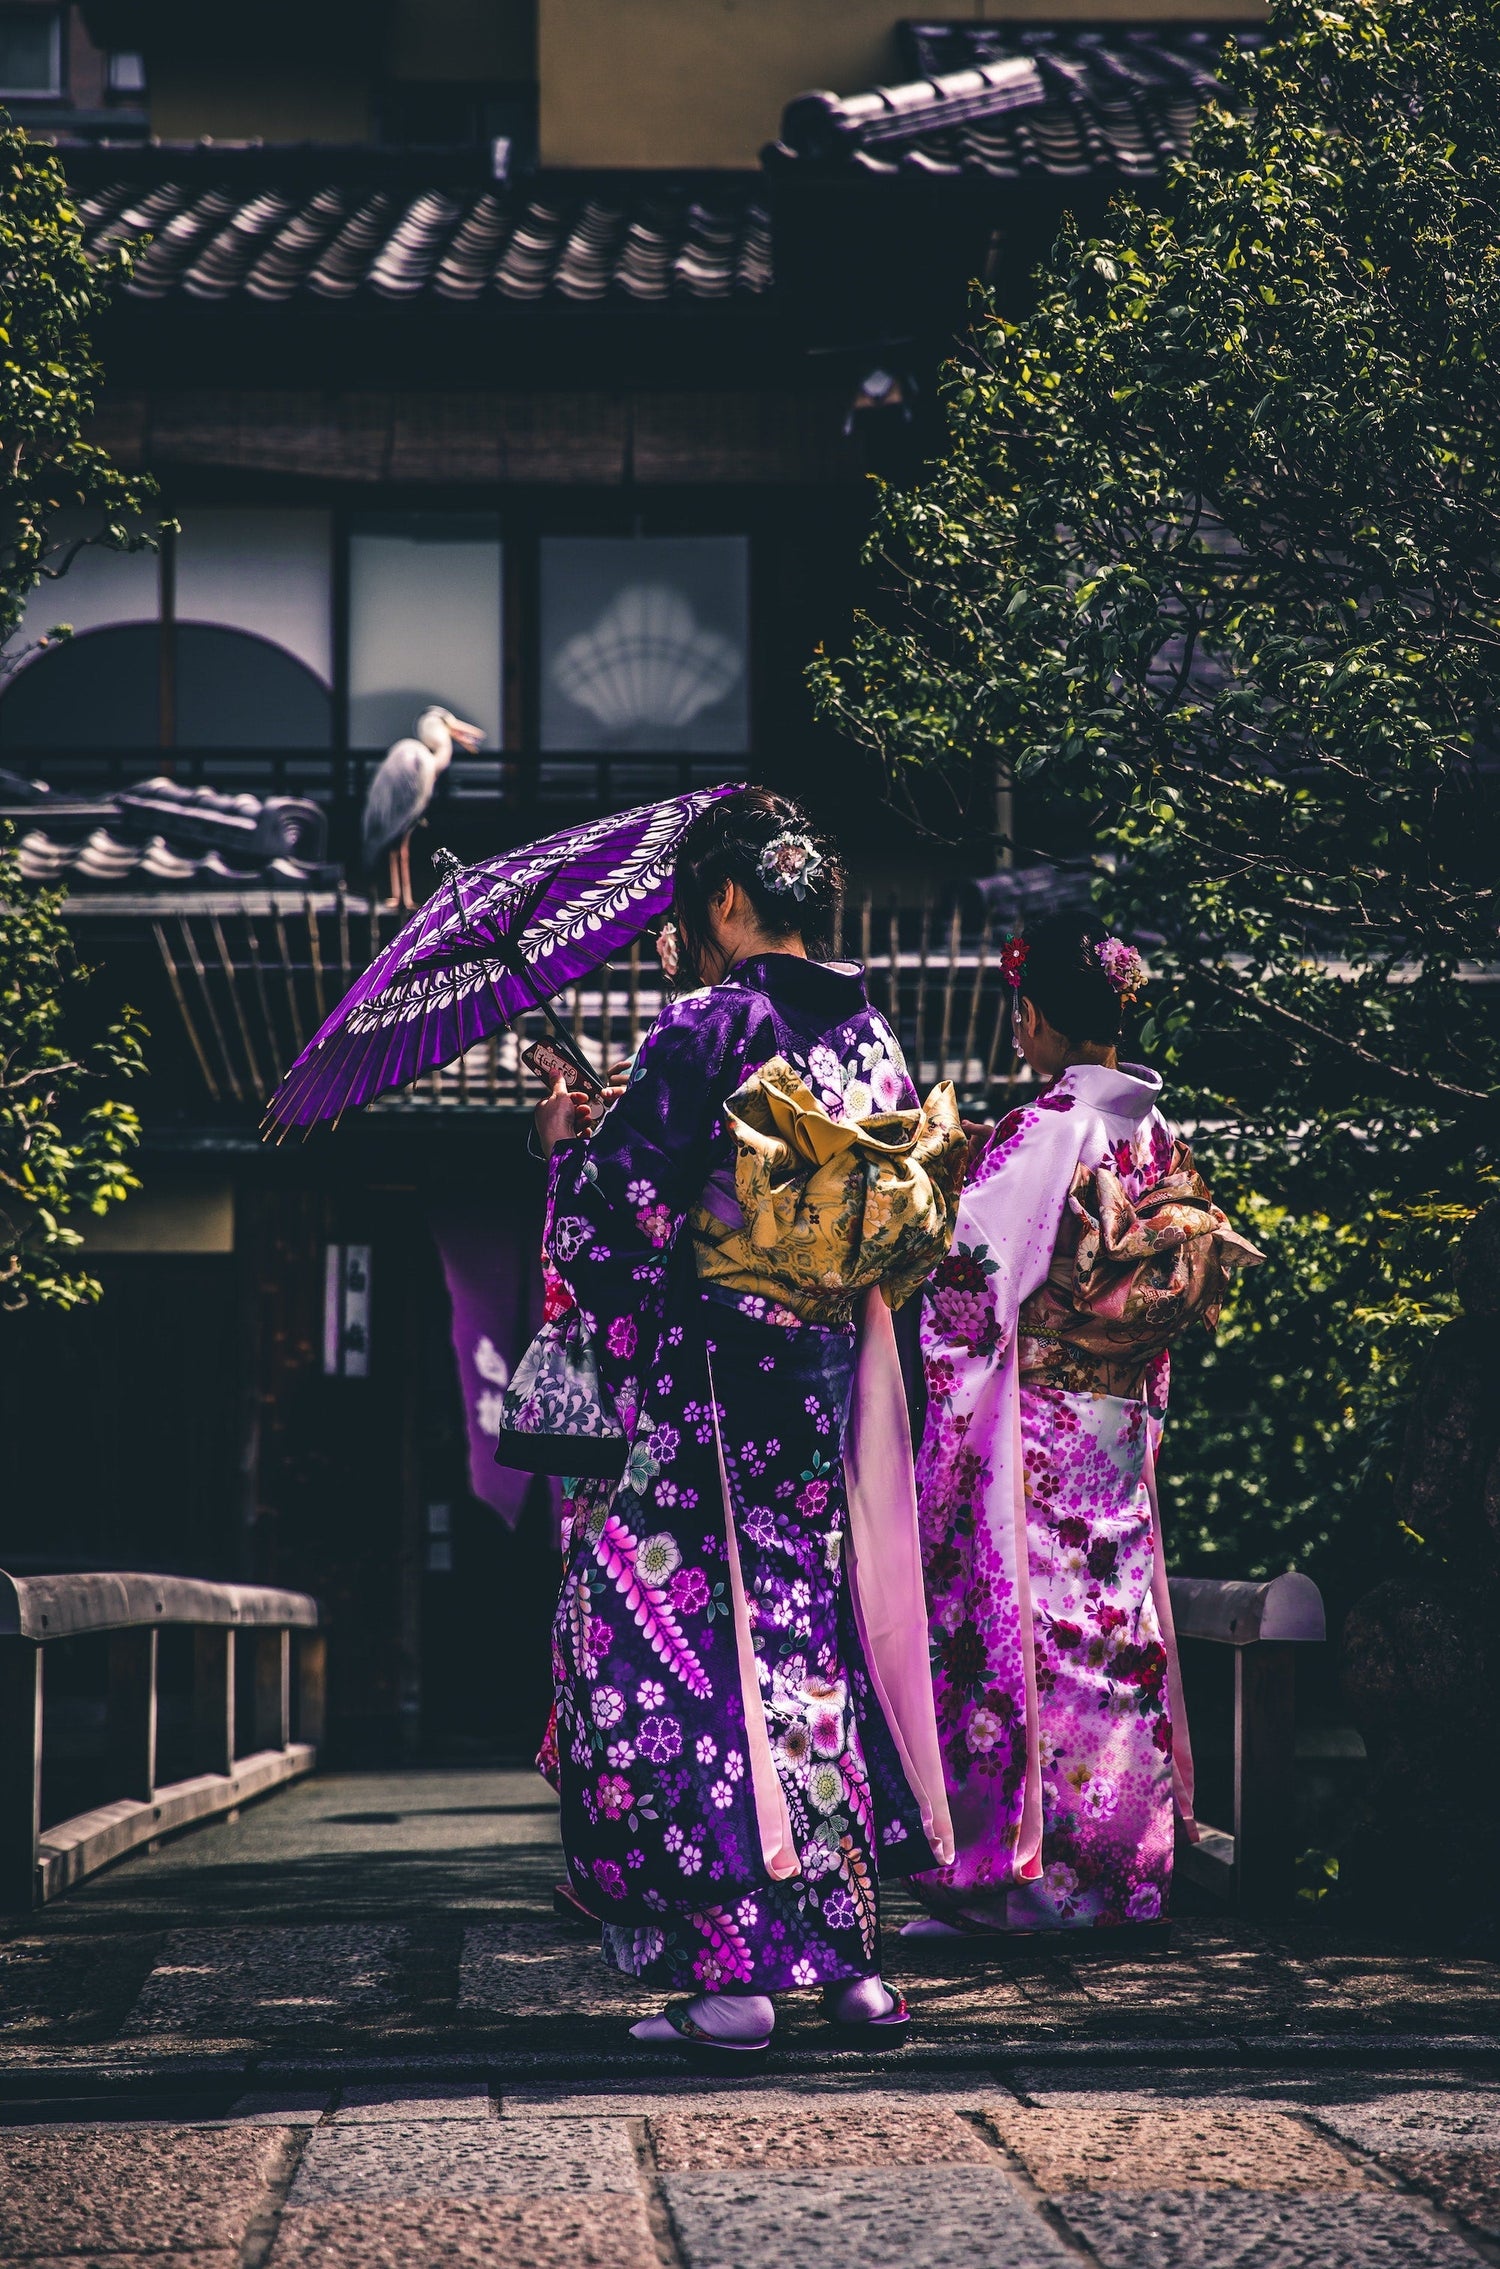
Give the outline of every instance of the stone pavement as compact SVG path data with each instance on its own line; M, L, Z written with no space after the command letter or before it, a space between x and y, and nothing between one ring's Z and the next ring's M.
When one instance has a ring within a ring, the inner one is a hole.
M0 2133L0 2262L107 2269L470 2269L765 2269L834 2257L872 2269L1040 2269L1083 2262L1124 2269L1474 2269L1500 2239L1500 2086L1429 2074L1392 2084L1310 2069L1259 2080L1163 2071L1120 2085L1042 2062L1001 2076L977 2066L925 2081L892 2074L798 2076L772 2083L661 2078L574 2088L421 2083L245 2093L215 2117L29 2122Z
M1405 1946L1308 1918L1265 1926L1199 1913L1176 1920L1172 1945L1086 1942L957 1954L890 1937L885 1958L919 2020L915 2044L883 2061L829 2049L813 1997L787 1997L769 2065L747 2081L694 2078L629 2043L626 2025L653 2000L602 1968L593 1945L552 1920L547 1897L559 1863L552 1797L531 1773L476 1771L321 1777L224 1823L125 1862L40 1915L0 1924L0 2263L123 2269L411 2269L503 2261L507 2269L753 2269L834 2252L852 2264L1023 2269L1089 2261L1111 2269L1376 2269L1500 2260L1500 1973L1472 1950Z

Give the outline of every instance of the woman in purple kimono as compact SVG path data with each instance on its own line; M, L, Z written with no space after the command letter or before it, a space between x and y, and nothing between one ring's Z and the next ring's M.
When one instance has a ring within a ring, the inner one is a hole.
M1116 1059L1124 1003L1145 978L1138 955L1094 918L1055 916L1007 946L1003 965L1014 989L1016 1043L1042 1090L996 1126L961 1199L952 1249L929 1284L921 1326L929 1407L918 1477L937 1712L957 1847L955 1860L913 1885L934 1913L908 1931L1058 1929L1155 1922L1165 1911L1173 1858L1173 1797L1192 1835L1192 1778L1157 1511L1154 1460L1166 1404L1169 1344L1196 1316L1213 1328L1230 1268L1262 1257L1232 1230L1158 1110L1159 1075Z
M829 2019L880 2046L903 2034L907 2009L879 1981L878 1879L952 1856L928 1673L910 1443L889 1314L877 1291L857 1302L834 1283L809 1304L736 1292L701 1270L715 1221L740 1223L727 1105L760 1068L781 1058L821 1127L913 1110L916 1101L894 1033L869 1004L859 968L811 958L829 930L839 881L836 859L793 804L751 789L711 806L683 844L673 906L686 970L707 988L668 1005L642 1047L627 1089L585 1141L562 1086L537 1111L538 1138L552 1160L547 1254L596 1353L600 1388L626 1434L624 1476L577 1485L555 1632L556 1736L563 1841L573 1890L602 1918L606 1960L690 1997L633 2029L645 2041L745 2055L769 2044L775 1992L821 1986Z

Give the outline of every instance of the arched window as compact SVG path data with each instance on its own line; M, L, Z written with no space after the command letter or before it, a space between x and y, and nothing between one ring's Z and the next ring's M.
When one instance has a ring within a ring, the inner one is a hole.
M0 698L0 744L13 749L154 748L162 743L162 633L156 624L136 623L91 629L39 653L23 666ZM216 625L178 622L172 632L175 650L168 697L175 705L175 731L168 737L185 748L320 748L332 743L332 711L329 690L305 663L268 639Z

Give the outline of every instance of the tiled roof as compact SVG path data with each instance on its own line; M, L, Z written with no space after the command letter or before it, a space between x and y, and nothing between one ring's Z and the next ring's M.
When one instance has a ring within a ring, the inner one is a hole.
M306 888L336 880L341 870L325 861L327 819L319 806L301 798L229 795L155 778L99 799L70 798L0 770L0 820L13 826L23 876L39 884L65 879L95 885L230 887L250 885Z
M276 181L274 153L267 151L258 182L239 165L215 181L197 163L149 183L122 178L91 189L78 204L91 246L148 237L126 296L146 303L179 297L200 302L381 299L406 302L428 294L450 302L616 302L719 301L766 292L771 282L770 218L750 179L697 191L668 179L623 183L615 177L581 183L546 176L515 186L425 186L368 180Z
M1155 179L1185 150L1197 112L1216 86L1215 70L1227 38L1249 45L1260 36L1255 27L1224 22L1100 25L1053 23L905 22L898 30L911 81L842 98L822 92L799 96L784 113L781 139L764 153L769 167L824 173L1018 180L1026 177Z

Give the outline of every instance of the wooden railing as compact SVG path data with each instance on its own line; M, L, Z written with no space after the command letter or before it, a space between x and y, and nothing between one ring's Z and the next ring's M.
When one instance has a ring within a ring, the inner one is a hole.
M108 1862L173 1830L220 1815L314 1768L324 1725L325 1645L316 1601L299 1593L151 1575L81 1574L13 1578L0 1571L0 1909L24 1911L47 1901ZM108 1652L105 1772L113 1801L43 1828L46 1650L59 1641L102 1637ZM159 1634L172 1625L191 1627L193 1647L191 1736L193 1775L165 1786L157 1786ZM253 1656L248 1727L237 1724L237 1653L244 1646Z
M256 1107L355 979L394 934L401 918L341 889L313 896L282 893L153 901L150 915L162 963L209 1101ZM920 1086L951 1078L968 1108L1001 1108L1012 1089L1007 1003L998 957L1012 923L987 911L976 892L961 888L898 900L866 892L851 899L835 952L864 962L872 999L894 1024ZM663 1004L662 982L652 943L642 939L555 1003L585 1053L599 1066L633 1054ZM540 1016L530 1015L376 1106L400 1112L530 1109L537 1083L519 1063L520 1050L544 1031Z
M1176 1863L1181 1873L1237 1906L1283 1905L1290 1895L1296 1852L1295 1775L1295 1685L1297 1650L1326 1637L1323 1600L1316 1584L1303 1574L1288 1573L1262 1583L1173 1577L1169 1585L1177 1639L1232 1649L1232 1829L1200 1822L1200 1840L1194 1844L1179 1835Z

